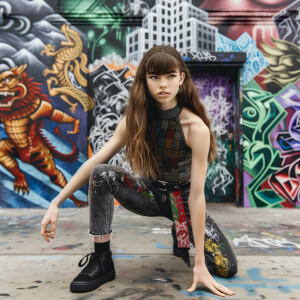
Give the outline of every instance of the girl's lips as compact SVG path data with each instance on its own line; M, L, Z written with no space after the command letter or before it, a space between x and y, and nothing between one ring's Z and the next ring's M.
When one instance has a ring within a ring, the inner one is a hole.
M163 98L164 97L168 97L169 95L169 93L159 93L158 96L159 97Z

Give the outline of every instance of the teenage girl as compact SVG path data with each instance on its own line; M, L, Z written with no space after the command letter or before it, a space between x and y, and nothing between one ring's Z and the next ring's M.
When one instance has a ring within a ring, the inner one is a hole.
M118 125L113 136L102 149L84 163L60 193L51 203L41 223L41 234L45 240L54 239L59 205L78 189L89 181L90 228L89 233L94 238L95 252L87 255L79 262L79 266L87 265L71 283L70 288L72 292L86 292L97 288L102 284L115 279L115 271L110 248L110 236L114 205L114 197L126 209L144 216L163 216L173 221L172 231L174 242L173 253L190 263L186 256L191 243L196 247L195 262L193 269L193 282L188 292L194 291L198 283L202 283L214 293L220 296L233 295L233 291L218 283L210 274L214 274L224 277L230 277L237 273L237 262L235 254L224 234L207 214L204 188L208 162L212 163L216 157L216 144L207 114L194 85L189 71L182 58L175 48L168 46L155 46L145 54L137 70L131 90L125 116ZM126 158L131 167L132 174L119 167L104 164L124 147ZM47 228L50 223L52 228Z

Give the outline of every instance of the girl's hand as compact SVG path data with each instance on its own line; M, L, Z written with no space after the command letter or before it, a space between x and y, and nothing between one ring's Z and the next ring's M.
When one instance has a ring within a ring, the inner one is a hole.
M49 239L48 238L54 239L54 236L56 228L56 224L58 217L59 214L58 209L58 205L53 202L52 201L41 223L41 234L44 239L48 242L49 242ZM47 230L47 228L50 223L51 223L51 230Z
M215 294L219 296L223 297L226 295L230 295L230 296L235 294L235 292L216 282L209 272L204 262L203 264L195 264L193 271L193 283L191 287L186 291L191 292L195 291L198 283L201 283L208 288Z

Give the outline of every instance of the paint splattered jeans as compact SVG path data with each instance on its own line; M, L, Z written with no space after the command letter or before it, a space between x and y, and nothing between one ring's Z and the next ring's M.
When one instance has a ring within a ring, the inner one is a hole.
M173 221L171 206L169 197L158 189L156 182L149 179L138 179L119 167L103 164L95 167L91 175L89 189L90 223L90 236L101 238L102 235L111 233L111 228L114 206L114 197L125 208L132 212L142 215L152 217L156 216L165 217ZM227 239L223 233L210 216L206 214L205 243L205 258L208 269L212 274L216 274L223 277L230 277L236 274L237 270L237 261L236 256ZM190 214L188 206L189 184L185 184L185 186L179 186L181 193L187 219L189 224ZM189 233L192 245L194 243L192 229L189 225Z

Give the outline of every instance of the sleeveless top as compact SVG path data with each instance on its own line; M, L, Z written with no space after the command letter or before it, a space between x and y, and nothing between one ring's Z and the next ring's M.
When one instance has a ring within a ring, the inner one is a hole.
M190 177L192 152L190 148L187 146L180 122L179 115L182 109L182 106L178 105L171 109L164 111L156 108L155 115L155 133L157 149L157 160L160 173L158 177L159 180L170 182L176 182Z

